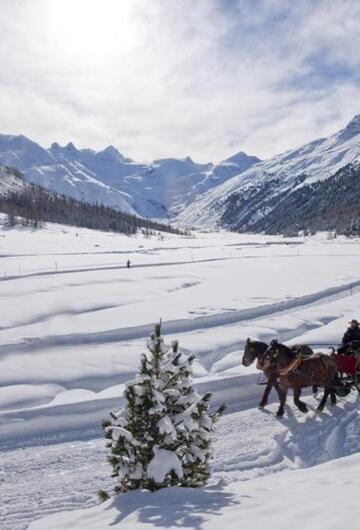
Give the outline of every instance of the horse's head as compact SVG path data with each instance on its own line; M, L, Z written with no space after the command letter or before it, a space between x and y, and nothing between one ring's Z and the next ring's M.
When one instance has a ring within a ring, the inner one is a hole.
M247 338L245 345L244 353L242 363L245 366L250 366L256 359L260 359L264 353L267 349L268 345L264 342L252 340L249 338Z
M248 337L245 344L245 347L244 352L242 360L242 364L247 367L251 365L254 361L257 356L257 354L254 341L250 341L252 340Z
M269 346L258 362L257 367L262 370L273 368L275 369L283 367L287 365L289 361L289 357L293 356L291 350L284 345L279 343L275 338L270 342Z

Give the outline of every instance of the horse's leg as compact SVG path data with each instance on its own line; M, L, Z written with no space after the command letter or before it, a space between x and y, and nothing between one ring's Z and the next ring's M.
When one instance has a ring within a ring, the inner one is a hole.
M281 397L281 393L280 386L278 382L278 381L277 377L275 381L273 384L273 385L277 392L279 399L280 401Z
M280 394L280 405L278 410L276 414L277 417L282 417L284 414L284 408L286 403L287 393L287 388L285 385L281 385L279 386Z
M277 381L277 376L270 375L268 378L267 384L264 391L263 396L259 404L259 408L264 408L268 403L268 397L271 391L273 386L275 387L279 395L279 389Z
M295 404L301 412L305 413L308 412L308 409L306 405L303 401L300 400L301 390L301 388L294 388L293 393L294 391L294 402Z
M320 402L317 408L318 411L323 411L324 408L328 397L330 393L330 386L326 385L324 388L324 393L323 397Z
M313 385L312 388L312 392L314 396L316 396L318 392L318 387L317 385Z
M331 400L331 404L334 405L337 403L337 396L335 390L335 386L338 378L337 373L338 372L336 372L332 374L330 381L330 390Z
M332 405L336 405L337 401L337 399L335 391L333 387L331 387L330 391L331 403Z
M268 403L268 397L270 393L273 386L273 385L269 383L269 380L264 391L263 396L259 404L260 409L261 408L264 408Z

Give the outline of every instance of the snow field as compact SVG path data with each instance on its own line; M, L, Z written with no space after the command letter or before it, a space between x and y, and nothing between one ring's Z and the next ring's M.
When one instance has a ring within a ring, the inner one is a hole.
M276 336L287 343L306 342L326 351L327 345L338 343L350 318L359 316L360 289L358 271L360 248L358 242L338 238L334 243L319 236L305 241L221 233L197 233L194 239L166 236L164 240L135 238L50 225L42 232L0 230L0 265L0 290L3 302L0 329L0 469L5 469L5 481L0 483L0 527L5 530L22 530L33 520L55 512L90 507L97 503L96 491L110 488L110 468L107 463L100 421L120 405L123 385L136 371L146 336L161 316L166 342L177 337L182 348L197 354L195 373L198 392L213 391L213 406L226 402L229 410L219 425L213 485L189 499L186 492L168 493L167 503L175 506L174 514L139 506L148 497L141 495L124 514L122 501L79 514L60 515L43 523L34 523L31 528L65 528L67 524L97 524L104 528L116 519L124 525L171 527L177 513L180 528L198 524L201 529L223 524L232 529L230 518L246 517L246 525L259 523L251 516L259 502L269 513L270 529L277 504L271 510L272 486L285 498L285 478L299 476L299 499L305 494L307 482L316 484L321 474L316 465L346 456L357 466L356 453L360 451L359 397L354 393L320 415L314 413L317 402L311 395L305 398L311 410L305 417L293 406L291 393L284 421L275 420L275 394L267 412L256 410L263 387L256 384L258 377L255 367L246 368L241 365L241 353L247 336L267 341ZM188 508L188 520L180 515L181 498ZM128 256L134 265L129 271L123 267ZM245 489L254 500L244 506ZM200 521L191 519L191 501ZM334 495L335 485L329 483L328 496ZM313 468L288 475L287 470ZM209 513L218 501L217 515ZM284 525L291 513L284 511ZM346 465L351 482L351 467Z

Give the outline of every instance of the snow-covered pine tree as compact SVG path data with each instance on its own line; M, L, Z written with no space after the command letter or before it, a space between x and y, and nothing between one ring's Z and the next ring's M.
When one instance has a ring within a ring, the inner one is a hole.
M113 475L117 480L114 493L120 493L136 489L143 488L153 491L164 487L175 486L193 487L205 485L210 475L213 452L212 444L213 440L214 424L224 411L224 406L213 412L209 412L211 393L200 396L192 385L192 364L196 356L189 356L179 350L177 341L172 342L171 347L166 345L161 334L161 324L157 324L154 332L147 343L147 353L142 355L139 373L134 380L128 383L124 393L125 407L116 413L112 413L110 420L103 423L110 453L109 460L113 468ZM102 498L106 498L106 493L100 492Z

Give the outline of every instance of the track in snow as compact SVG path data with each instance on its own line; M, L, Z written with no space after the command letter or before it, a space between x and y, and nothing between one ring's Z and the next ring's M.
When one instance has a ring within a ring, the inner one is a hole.
M271 405L268 412L251 409L227 415L221 421L219 427L219 441L216 445L216 454L214 480L221 478L229 483L235 480L246 480L287 469L307 467L360 451L360 423L359 398L353 393L350 398L337 406L327 408L323 414L317 416L314 411L304 416L292 406L287 409L288 417L281 421L276 420L274 413L277 406ZM8 451L0 455L0 468L4 468L6 482L1 485L2 503L0 510L1 530L24 530L30 521L61 510L70 510L89 507L98 502L96 493L100 489L110 489L112 485L103 439L63 442L59 437L58 443ZM317 402L312 398L307 398L308 405L315 406Z
M0 281L11 281L25 279L35 277L39 277L69 274L74 274L88 272L94 272L114 270L120 270L127 269L127 265L111 265L107 266L90 267L45 271L40 271L15 275L5 275L0 277ZM232 259L236 260L241 258L218 257L220 258L208 258L200 260L189 260L166 262L146 263L134 265L131 266L132 269L147 268L155 268L167 266L187 265L192 264L225 261Z
M164 328L167 334L173 334L205 329L254 320L270 315L273 317L286 311L297 310L303 307L325 303L360 292L360 280L334 287L289 300L236 311L232 311L190 319L182 319L164 322ZM30 338L18 343L5 344L0 346L0 354L20 353L33 350L48 349L54 347L66 345L80 345L117 342L133 340L149 336L153 329L153 324L144 325L125 328L119 328L100 332L60 335Z

